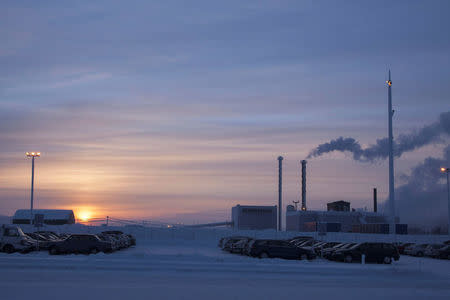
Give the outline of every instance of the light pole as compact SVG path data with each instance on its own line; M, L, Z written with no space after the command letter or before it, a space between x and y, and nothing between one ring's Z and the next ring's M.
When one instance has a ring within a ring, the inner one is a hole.
M32 227L33 221L33 201L34 183L34 163L35 157L40 157L40 152L26 152L27 159L28 158L32 158L32 167L31 186L31 200L30 219L30 224Z
M448 234L450 237L450 187L449 178L450 168L446 167L442 167L441 170L441 172L446 173L447 181L447 185L448 203Z
M389 116L388 125L389 147L389 205L390 209L391 217L390 233L395 236L396 232L395 211L395 200L394 169L394 152L393 129L392 127L394 110L392 108L392 94L391 90L392 88L391 73L389 69L389 78L386 82L388 86L388 118Z

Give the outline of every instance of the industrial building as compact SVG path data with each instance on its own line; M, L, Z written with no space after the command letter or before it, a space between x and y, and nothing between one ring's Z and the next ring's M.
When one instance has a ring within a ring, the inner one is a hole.
M358 211L336 211L332 210L328 211L302 211L300 210L296 211L292 206L288 206L286 214L286 231L330 231L353 232L361 232L360 226L363 224L385 224L389 222L388 217L374 212ZM327 226L330 228L337 228L332 230L326 230ZM340 224L332 226L322 224Z
M74 214L72 210L64 210L42 209L33 209L33 216L39 215L43 215L43 223L47 225L54 225L75 224L75 218ZM29 209L20 209L15 212L12 221L13 224L30 224L30 220L31 212Z
M301 161L302 169L302 203L301 210L297 210L293 205L288 205L286 211L286 231L315 232L348 232L371 233L389 233L389 229L390 217L377 212L377 192L374 188L373 198L374 204L374 212L351 209L350 202L341 200L333 202L327 204L327 211L312 211L306 209L306 161ZM407 224L396 224L396 232L399 234L407 234ZM396 218L395 222L398 223L400 219Z
M233 228L240 230L255 230L272 229L277 230L277 206L248 206L239 205L232 207L232 216Z
M341 200L339 201L332 202L327 204L327 210L330 211L350 211L350 202L346 202L346 201Z

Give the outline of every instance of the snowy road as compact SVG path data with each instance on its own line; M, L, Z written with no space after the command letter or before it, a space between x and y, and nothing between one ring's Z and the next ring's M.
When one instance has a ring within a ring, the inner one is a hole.
M170 243L157 242L144 245L112 254L51 256L43 252L25 255L17 254L9 255L0 253L0 279L1 299L55 299L57 294L62 299L276 299L282 297L292 297L306 299L365 299L450 299L450 261L445 261L403 256L400 261L390 265L365 265L336 263L323 260L307 261L288 261L276 259L261 260L224 253L213 245L198 242Z

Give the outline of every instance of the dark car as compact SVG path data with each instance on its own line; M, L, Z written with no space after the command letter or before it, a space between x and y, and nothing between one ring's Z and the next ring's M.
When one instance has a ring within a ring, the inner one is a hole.
M101 252L108 253L112 251L112 246L110 242L100 240L98 236L90 234L73 234L63 240L57 241L52 242L49 246L49 253L53 255L63 253L76 253L95 254Z
M318 242L313 239L310 239L306 240L297 240L290 243L297 247L309 247Z
M49 231L37 231L33 233L35 233L40 235L48 239L49 240L60 240L60 237L55 232Z
M438 250L438 253L436 257L442 259L449 259L450 261L450 244L449 244Z
M313 259L316 257L315 252L311 250L298 247L287 241L281 240L255 240L251 243L251 247L249 251L249 255L254 257L265 258L271 257L272 258L299 259Z
M349 263L355 261L362 261L362 255L365 255L365 262L372 262L390 264L393 259L397 261L400 256L397 249L393 244L389 243L359 243L347 249L341 249L337 250L330 256L332 260L343 261Z
M295 236L297 237L293 237L287 240L289 242L300 241L313 240L313 237L307 236Z
M331 248L325 249L322 252L322 256L325 258L329 258L335 251L348 249L352 247L358 243L341 243L343 244L339 244Z
M341 243L335 242L325 242L317 245L313 245L312 248L312 249L317 255L321 255L324 249L329 249L327 248L333 247L340 244Z
M224 249L225 246L228 241L232 239L235 239L248 238L244 236L230 236L228 237L223 237L219 240L218 245L218 247Z
M399 254L404 254L405 248L409 247L415 244L413 243L399 243L398 245L397 243L397 248L399 252Z
M245 254L245 251L249 242L253 240L252 238L246 237L245 238L241 238L238 240L232 243L231 246L230 252L232 253Z
M233 252L234 245L238 242L242 241L243 240L248 238L246 237L230 237L223 245L223 250L231 253L232 252Z

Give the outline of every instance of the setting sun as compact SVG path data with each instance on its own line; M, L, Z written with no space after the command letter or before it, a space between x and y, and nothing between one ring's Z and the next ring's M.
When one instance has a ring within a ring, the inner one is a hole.
M82 211L84 212L80 212L79 215L78 214L80 220L83 221L88 221L91 217L91 213L86 211Z

